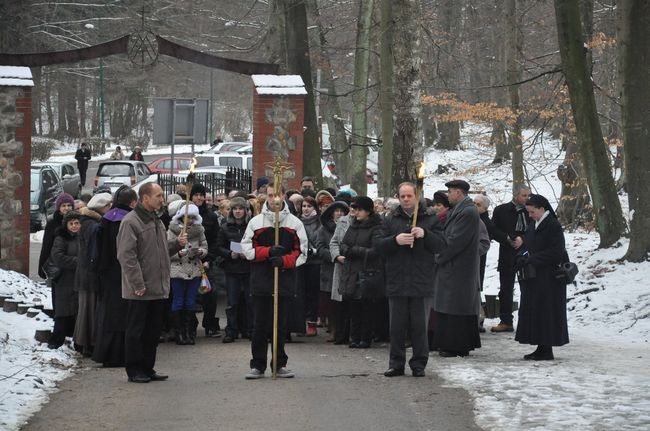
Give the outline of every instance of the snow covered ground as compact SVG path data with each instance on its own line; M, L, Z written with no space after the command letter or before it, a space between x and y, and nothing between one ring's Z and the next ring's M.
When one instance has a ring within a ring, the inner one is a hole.
M647 280L650 276L650 263L619 262L628 247L625 238L613 248L597 250L598 238L596 232L566 232L567 249L571 258L580 268L576 286L568 286L569 345L554 349L556 361L537 363L522 360L522 356L534 348L514 342L514 334L493 334L488 331L482 338L483 347L466 358L443 359L433 355L428 367L430 372L439 372L449 385L466 388L474 399L474 413L478 425L487 430L562 430L572 427L576 429L650 429L650 373L648 369L650 354L650 288ZM53 352L34 340L34 330L42 325L51 327L51 320L41 313L38 319L0 311L0 429L15 429L47 399L47 393L55 388L57 381L69 375L76 363L74 351L66 347ZM430 197L451 178L467 179L475 190L485 191L492 201L492 207L508 201L511 196L511 173L509 165L490 166L494 151L487 144L489 130L474 126L463 129L463 151L429 152L426 159L428 174L425 183L425 196ZM534 192L544 194L553 204L559 199L560 185L555 172L563 156L558 143L543 136L543 143L531 141L532 133L526 134L526 172L531 179ZM0 292L32 301L36 296L46 304L50 302L49 290L17 274L0 270ZM498 291L498 275L496 269L498 245L494 242L488 256L484 293L496 295ZM432 174L438 166L452 164L456 169L441 175ZM486 327L498 324L498 319L487 319ZM148 150L147 154L169 151L162 148ZM627 209L627 196L621 196L622 208ZM384 354L374 348L370 355ZM70 159L70 154L52 158ZM39 241L39 234L34 234L32 240Z

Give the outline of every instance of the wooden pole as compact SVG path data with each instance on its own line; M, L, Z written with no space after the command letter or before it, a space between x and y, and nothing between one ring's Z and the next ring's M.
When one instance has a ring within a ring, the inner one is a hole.
M417 222L418 216L421 192L423 189L424 171L425 166L423 161L418 169L417 176L417 180L415 190L415 197L416 201L412 221L412 228L415 228L417 226ZM413 249L415 241L410 245Z

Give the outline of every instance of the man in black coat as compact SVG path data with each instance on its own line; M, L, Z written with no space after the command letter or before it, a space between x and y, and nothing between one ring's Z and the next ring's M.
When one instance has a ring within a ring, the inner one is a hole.
M512 201L496 207L493 213L492 220L494 227L491 233L493 238L500 243L498 268L500 279L499 299L500 305L500 324L491 328L492 332L514 332L512 312L513 296L515 276L515 257L523 242L523 237L530 220L524 205L530 194L530 188L525 185L514 185L513 190L513 197Z
M85 186L86 180L86 174L88 167L88 163L91 158L91 153L86 143L82 143L80 148L76 151L75 156L76 161L77 159L77 166L79 171L80 177L80 182L82 186Z
M441 234L442 227L435 215L426 213L426 206L421 204L418 211L416 227L412 227L413 216L416 202L416 186L411 183L402 183L398 190L400 205L384 223L383 237L376 245L376 250L385 258L386 280L386 293L389 303L390 329L390 351L389 368L383 374L387 377L399 376L404 374L406 358L405 339L409 330L414 354L409 362L413 377L424 377L429 351L427 333L427 328L434 290L434 267L435 253L443 247L443 240Z

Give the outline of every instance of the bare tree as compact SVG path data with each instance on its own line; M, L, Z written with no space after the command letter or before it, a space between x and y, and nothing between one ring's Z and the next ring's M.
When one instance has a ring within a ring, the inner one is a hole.
M381 5L381 32L380 79L381 86L380 93L381 117L381 130L382 144L379 154L379 194L382 196L389 196L394 192L396 184L392 182L393 178L392 174L393 152L394 117L393 110L394 103L393 78L394 71L393 54L393 41L394 23L392 7L393 0L382 0Z

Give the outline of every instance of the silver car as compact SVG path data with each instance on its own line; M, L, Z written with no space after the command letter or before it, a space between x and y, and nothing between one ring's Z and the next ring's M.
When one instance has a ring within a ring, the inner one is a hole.
M103 161L99 165L95 179L94 186L97 187L104 185L109 187L113 193L122 185L127 185L134 188L145 182L156 181L157 175L152 173L146 163L141 161L119 160Z
M61 181L64 192L69 194L75 198L78 198L82 187L80 180L80 176L73 164L62 162L40 162L36 163L32 163L32 166L39 167L49 166L56 172Z

